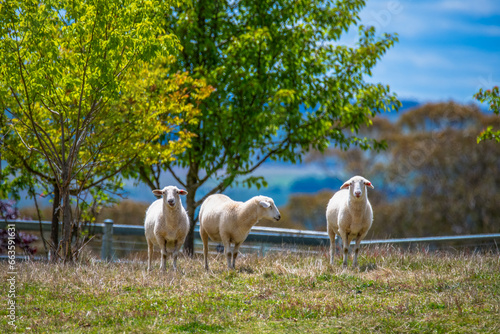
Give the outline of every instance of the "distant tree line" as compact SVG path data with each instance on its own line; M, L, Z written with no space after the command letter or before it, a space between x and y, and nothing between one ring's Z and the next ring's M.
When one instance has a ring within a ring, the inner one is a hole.
M375 118L372 126L361 131L366 135L386 142L388 149L378 153L353 149L346 151L331 149L324 155L312 154L308 160L322 163L328 172L333 160L341 165L346 177L357 174L364 175L374 183L375 190L369 190L369 197L374 209L374 223L370 233L373 238L465 234L498 232L498 219L500 215L500 172L500 146L494 141L481 141L478 145L477 137L484 129L500 127L500 120L497 116L481 112L477 106L450 102L426 104L410 110L400 116L397 122L393 123L384 118ZM325 231L324 213L329 197L334 193L325 191L314 195L294 195L287 206L281 208L283 217L288 217L291 226Z
M488 233L497 233L500 214L500 195L497 190L500 186L500 146L491 140L477 143L477 134L488 127L499 128L500 119L494 115L482 112L475 106L449 102L423 105L403 113L394 123L385 118L378 117L373 120L373 126L361 129L361 133L385 141L388 147L384 152L363 151L357 148L346 151L333 148L322 154L315 152L309 154L306 161L323 164L326 174L337 174L340 167L346 178L356 174L364 175L374 183L375 189L369 191L369 197L374 209L374 220L369 237L376 238ZM313 194L294 194L286 205L279 208L283 218L278 222L263 221L259 225L288 228L324 231L326 227L325 212L327 203L339 186L327 185ZM99 219L110 218L122 224L137 224L142 221L147 203L125 201L100 212ZM24 216L34 214L32 209L24 209L20 211ZM48 216L51 210L45 210ZM334 171L331 166L337 166Z

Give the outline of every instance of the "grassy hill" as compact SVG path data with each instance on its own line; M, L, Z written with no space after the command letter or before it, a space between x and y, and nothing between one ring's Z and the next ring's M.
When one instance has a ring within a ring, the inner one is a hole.
M116 332L139 333L235 333L426 333L500 333L500 262L498 253L485 254L406 252L386 247L368 247L361 252L360 269L342 270L339 257L334 266L329 266L326 248L318 255L278 253L262 257L247 255L239 259L236 271L226 271L223 257L210 257L211 272L204 272L201 259L179 259L179 272L158 273L156 260L156 270L148 275L145 270L146 264L140 261L106 264L90 260L73 266L51 265L44 263L19 263L16 283L18 332L112 333ZM7 264L2 262L2 290L7 291ZM4 315L0 324L0 333L12 332ZM6 297L2 293L2 304L6 305ZM1 312L6 313L4 305Z

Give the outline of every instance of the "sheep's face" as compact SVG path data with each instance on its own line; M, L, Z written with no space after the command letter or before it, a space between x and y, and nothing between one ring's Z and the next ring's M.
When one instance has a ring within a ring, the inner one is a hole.
M361 176L357 176L353 177L342 185L341 189L346 189L348 188L352 197L354 197L358 199L364 198L366 196L367 188L365 187L369 187L374 188L371 182L363 177Z
M162 196L164 203L168 205L169 207L173 208L177 205L176 204L181 202L180 199L179 195L186 195L187 191L178 188L174 186L167 186L161 190L155 189L157 190L153 190L153 194L157 196Z
M259 217L265 218L277 221L279 221L281 218L280 212L274 203L273 199L264 196L260 196L257 198L258 204L258 209Z

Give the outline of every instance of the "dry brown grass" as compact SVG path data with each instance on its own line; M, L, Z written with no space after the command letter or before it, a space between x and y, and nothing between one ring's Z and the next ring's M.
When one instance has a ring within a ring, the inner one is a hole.
M370 247L360 254L360 269L342 270L339 257L335 266L329 266L326 249L316 255L295 254L290 252L275 253L264 256L250 255L237 259L237 271L226 271L224 257L210 258L212 271L205 273L200 256L194 259L180 258L178 272L169 271L164 274L158 271L158 260L152 273L146 273L146 263L137 261L122 263L102 263L91 259L75 265L54 265L38 262L18 263L19 271L17 282L17 323L19 332L132 332L137 333L160 332L240 332L244 333L281 332L353 332L463 333L482 332L496 333L500 331L500 260L497 252L484 254L405 252L387 247ZM4 332L11 328L3 321L0 330ZM6 277L1 283L6 286ZM4 262L1 269L6 272Z

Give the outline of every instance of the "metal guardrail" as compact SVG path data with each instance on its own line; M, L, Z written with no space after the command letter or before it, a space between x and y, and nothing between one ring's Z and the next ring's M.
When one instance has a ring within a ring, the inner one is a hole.
M254 226L247 237L246 241L255 242L281 244L289 244L315 246L326 246L330 244L328 232L302 230ZM101 259L111 260L113 254L112 235L129 236L144 236L144 226L114 224L110 219L100 224L92 224L90 227L92 233L103 235L101 250ZM392 244L405 244L450 241L477 240L491 240L500 239L500 233L495 234L484 234L428 237L388 239L368 240L361 241L361 245ZM0 222L0 229L4 229L8 225L15 225L16 230L27 231L40 231L40 222L36 221L20 220L5 220ZM50 231L51 227L51 222L47 221L41 221L42 231ZM200 239L199 230L199 226L195 226L195 238Z

